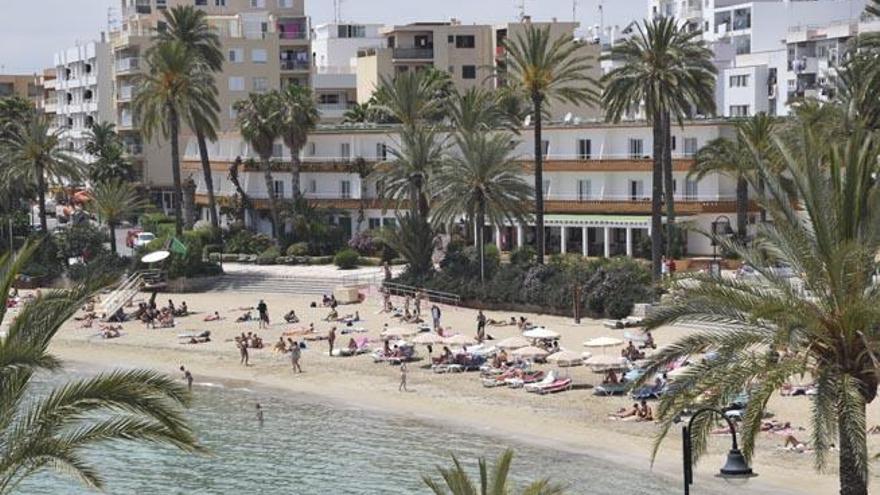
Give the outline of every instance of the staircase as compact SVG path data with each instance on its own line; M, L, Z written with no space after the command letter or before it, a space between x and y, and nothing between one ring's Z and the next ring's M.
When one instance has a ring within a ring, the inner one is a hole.
M108 296L103 298L96 311L99 315L103 314L105 318L109 318L121 308L128 304L146 285L158 285L162 280L162 273L156 270L144 270L142 271L134 272L113 291Z
M220 277L210 290L215 291L233 291L245 293L313 294L331 294L336 286L345 285L342 279L301 277L293 277L255 273L226 273Z

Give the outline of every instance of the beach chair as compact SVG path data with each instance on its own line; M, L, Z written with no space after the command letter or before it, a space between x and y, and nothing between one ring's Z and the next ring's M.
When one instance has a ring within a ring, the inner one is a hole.
M614 384L602 384L595 386L594 391L594 395L599 396L609 396L622 395L626 393L629 389L630 383L626 382L622 382Z
M572 388L572 378L559 378L552 383L548 385L540 386L536 391L539 395L543 395L553 393L569 390Z
M557 378L557 373L554 371L550 371L543 379L539 381L534 383L524 384L523 387L527 392L536 392L543 386L549 385L555 382Z
M528 384L536 383L544 379L545 375L544 372L539 370L539 371L526 372L520 377L514 377L503 380L511 388L521 388Z

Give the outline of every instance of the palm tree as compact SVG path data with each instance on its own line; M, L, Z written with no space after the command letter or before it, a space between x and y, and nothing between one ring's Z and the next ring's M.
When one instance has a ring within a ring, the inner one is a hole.
M702 329L657 352L649 361L647 377L681 357L709 351L716 357L688 367L661 401L658 410L664 436L681 410L697 404L716 407L743 391L750 392L742 429L744 453L751 457L768 400L786 381L809 374L816 381L816 395L812 397L811 440L817 467L824 467L831 445L838 445L840 490L841 495L867 495L868 472L865 408L876 397L878 382L876 354L880 341L880 292L874 278L878 264L875 257L880 247L880 232L877 228L880 197L875 177L880 146L873 135L859 130L844 142L831 144L831 153L824 153L825 146L808 127L805 153L793 154L789 144L779 141L777 146L784 159L779 174L761 159L756 164L766 183L766 196L759 199L768 210L774 222L759 224L754 248L725 240L720 242L761 274L763 283L749 283L725 277L690 276L675 285L676 297L652 314L645 325L651 329L674 323L697 323ZM698 422L693 432L696 455L704 452L711 421ZM798 278L782 278L773 270L778 262L791 266Z
M480 478L478 489L458 459L453 455L453 468L436 467L443 481L437 481L428 476L423 476L423 481L435 495L506 495L511 493L511 483L508 478L514 453L508 448L497 459L491 469L487 465L486 460L482 458L478 461ZM525 495L560 495L564 494L564 488L560 485L552 483L546 478L530 484L518 493Z
M581 44L575 41L571 34L564 34L552 40L550 26L539 28L529 24L523 33L504 41L507 65L505 71L500 75L506 83L520 89L531 102L534 134L535 220L536 228L537 262L543 264L545 251L544 238L543 146L542 142L543 120L546 107L555 102L575 104L593 104L597 102L599 84L592 76L593 70L592 57L584 54Z
M104 479L96 466L86 459L96 446L118 441L171 446L186 452L202 451L182 409L191 401L187 389L175 380L153 371L135 370L105 372L88 378L70 381L44 394L34 394L33 379L37 374L62 370L62 363L46 349L58 330L85 302L90 292L82 287L71 290L49 292L24 306L0 341L0 373L3 377L0 398L0 494L14 493L22 481L45 470L69 475L93 489L104 488ZM11 285L37 245L26 246L15 258L9 253L0 256L0 323L4 319Z
M432 226L426 219L416 214L408 213L404 215L397 215L397 226L393 228L387 228L382 231L383 242L399 254L407 263L409 273L418 279L425 278L433 272L434 232Z
M737 236L741 242L745 242L747 235L747 215L749 204L749 176L758 173L754 164L756 152L766 162L770 157L775 124L773 118L762 112L736 124L737 134L735 141L722 137L711 141L698 151L695 157L695 164L688 176L699 180L709 174L716 173L726 175L736 180ZM763 190L763 178L758 177L753 181L761 186L759 193Z
M452 91L451 81L448 74L434 69L427 69L418 71L410 71L397 74L393 79L383 77L374 95L376 109L392 116L403 125L405 129L409 129L424 121L436 121L442 117L446 99Z
M98 216L109 227L110 235L111 251L115 254L117 250L115 234L115 228L121 221L136 215L149 204L142 196L135 186L130 183L117 179L108 181L97 184L92 191L90 200L88 204L88 209Z
M96 158L88 167L88 176L91 183L96 184L116 179L131 180L131 164L125 155L122 142L115 129L115 124L111 122L96 122L89 129L86 136L85 152Z
M312 92L308 87L296 85L288 85L280 94L282 108L280 133L284 143L290 149L292 170L292 190L294 201L301 195L300 182L300 175L301 165L300 154L307 142L309 133L315 129L320 117Z
M661 216L664 170L666 178L666 199L669 234L668 250L672 245L675 219L672 181L671 150L669 139L671 118L675 118L681 125L684 118L690 114L694 105L703 112L714 113L714 89L716 69L712 63L713 54L699 39L700 31L689 32L673 18L661 17L637 26L636 35L613 47L608 58L619 65L604 76L605 90L602 98L608 119L617 122L634 107L644 105L645 112L653 127L652 228L652 263L655 280L660 274L662 220Z
M350 108L345 111L343 118L343 123L366 123L370 121L370 101L360 104L355 104Z
M11 123L5 131L6 135L0 145L0 149L5 157L3 180L14 183L35 185L38 197L39 218L42 232L48 232L46 205L47 180L62 183L66 181L77 181L81 176L84 165L67 150L63 148L61 141L62 128L55 128L50 117L37 110L32 110L20 121Z
M185 120L196 136L209 205L209 218L214 229L220 228L207 145L207 140L216 141L217 137L216 130L219 124L218 115L220 108L216 100L217 96L216 84L212 73L221 72L224 58L219 37L207 22L207 14L202 10L198 10L191 6L177 6L163 12L166 25L165 29L157 32L154 38L155 44L179 42L188 48L204 65L205 76L211 80L211 87L205 89L213 93L214 98L208 99L209 107L193 106L187 109Z
M170 143L172 173L174 185L174 207L177 235L183 235L182 191L179 138L181 121L194 122L194 109L203 109L207 111L217 108L216 91L213 75L205 70L205 65L193 50L179 41L169 41L156 44L147 57L148 71L138 76L140 89L134 100L134 111L140 122L142 134L149 140L158 130ZM190 213L188 223L193 219Z
M235 109L237 113L237 120L242 136L252 147L261 160L268 197L268 201L272 223L272 231L277 244L280 230L277 202L275 195L271 161L273 154L275 140L280 136L281 128L281 114L278 110L280 106L278 92L273 92L262 94L251 93L247 99L235 103Z
M398 145L388 150L394 159L381 170L378 177L382 181L384 198L397 200L399 206L408 199L412 214L418 216L427 221L430 213L430 179L437 165L442 161L445 148L445 141L441 140L436 130L430 124L421 126L404 128L400 135Z
M470 134L490 130L504 126L507 122L502 107L499 103L498 93L478 87L473 87L461 92L453 92L448 102L448 115L456 132L460 134Z
M481 262L481 282L485 277L483 263L485 250L484 229L487 219L489 224L499 226L509 223L524 223L529 217L527 203L533 199L533 188L521 177L522 167L512 156L513 147L508 133L479 132L475 134L459 133L455 141L460 152L445 162L434 178L438 201L434 208L434 221L439 222L452 222L463 215L476 220L476 242Z

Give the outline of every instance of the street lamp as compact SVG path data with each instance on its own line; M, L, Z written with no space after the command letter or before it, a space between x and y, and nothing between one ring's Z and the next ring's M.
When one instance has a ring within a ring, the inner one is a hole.
M728 236L732 234L731 222L729 217L725 215L720 215L711 223L711 229L712 233L711 244L713 248L713 255L712 266L710 272L714 275L720 275L720 265L717 258L717 247L718 245L717 236L721 235Z
M738 447L734 422L720 410L712 408L700 408L692 415L686 426L682 427L683 442L684 495L690 495L690 486L693 482L693 462L691 432L695 419L702 414L716 414L725 419L728 424L732 440L732 445L724 465L717 476L726 480L745 480L757 476L752 470Z

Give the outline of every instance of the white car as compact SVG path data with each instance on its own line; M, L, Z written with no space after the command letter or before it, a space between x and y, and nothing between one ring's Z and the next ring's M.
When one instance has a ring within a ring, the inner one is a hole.
M156 239L156 237L153 233L149 232L140 232L135 238L133 242L133 247L138 248L143 247L147 245L152 241Z

